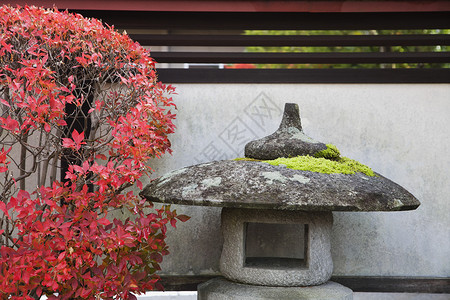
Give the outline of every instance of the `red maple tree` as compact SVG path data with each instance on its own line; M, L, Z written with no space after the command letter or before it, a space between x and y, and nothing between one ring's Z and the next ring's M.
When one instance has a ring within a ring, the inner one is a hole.
M0 299L38 299L43 295L60 299L89 299L136 298L133 294L160 287L156 273L168 248L165 242L168 223L175 227L176 220L186 221L188 217L180 215L166 206L158 209L135 194L142 188L141 177L151 172L148 161L170 151L168 136L174 129L173 120L175 116L170 109L175 107L170 96L175 90L158 82L153 61L146 50L128 37L94 19L86 19L79 15L33 7L19 7L1 6L0 12ZM128 214L129 218L115 218L119 212Z

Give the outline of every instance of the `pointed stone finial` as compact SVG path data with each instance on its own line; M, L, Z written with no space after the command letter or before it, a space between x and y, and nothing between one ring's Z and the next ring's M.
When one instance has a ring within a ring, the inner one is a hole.
M300 117L299 108L297 104L293 103L285 103L285 106L281 123L279 127L279 129L293 127L298 128L301 132L302 130L301 121Z
M263 160L270 160L282 157L292 157L304 155L313 155L319 151L326 149L326 145L316 141L304 134L302 130L301 122L298 105L294 103L286 103L282 120L278 130L269 136L250 142L245 146L245 157Z

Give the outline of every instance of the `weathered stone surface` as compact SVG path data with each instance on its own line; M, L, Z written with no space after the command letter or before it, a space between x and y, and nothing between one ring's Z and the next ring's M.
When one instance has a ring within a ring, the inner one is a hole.
M313 212L241 209L223 208L222 213L222 232L224 241L220 263L220 269L223 276L230 280L248 284L268 286L306 286L323 284L330 279L333 269L331 254L330 236L333 220L331 212ZM245 228L248 223L293 224L306 224L308 229L305 259L304 264L297 264L294 259L283 258L287 263L279 264L280 259L274 258L260 259L258 263L246 264L246 245Z
M399 185L380 175L372 177L359 173L353 175L343 174L327 174L289 169L283 166L273 166L263 162L247 161L218 161L209 163L192 166L173 171L151 182L140 194L150 201L180 204L244 208L319 211L388 211L411 210L416 208L421 204L415 197Z
M304 155L313 155L317 152L326 149L326 145L322 143L315 141L303 133L299 113L298 105L293 103L286 103L283 118L277 131L268 136L248 143L245 147L245 156L251 158L263 160L270 160L282 157L292 157Z
M277 300L281 299L288 300L338 300L353 300L353 295L352 290L337 283L333 282L328 282L322 285L306 287L278 287L258 286L235 283L222 278L215 278L199 285L198 288L198 300L261 300L268 299Z

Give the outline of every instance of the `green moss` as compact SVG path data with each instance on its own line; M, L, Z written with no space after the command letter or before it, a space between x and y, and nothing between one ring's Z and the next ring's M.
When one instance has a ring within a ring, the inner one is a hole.
M292 169L316 172L329 174L333 173L354 174L357 172L363 173L369 176L373 176L375 175L372 170L368 167L354 160L344 157L340 157L336 160L332 160L321 157L318 158L307 155L308 156L299 156L292 158L280 158L273 160L262 161L268 163L275 166L282 165Z
M323 157L321 158L336 160L340 158L340 152L335 145L329 144L327 144L327 149L320 151L314 154L314 157L319 158Z
M314 157L308 155L304 156L299 156L291 158L280 158L273 160L261 161L276 166L283 165L289 168L297 170L309 171L329 174L333 173L354 174L357 172L363 173L369 176L375 176L374 172L369 167L349 158L340 156L340 153L336 146L327 143L327 149L321 151L315 154ZM259 160L248 158L238 158L234 160L255 161L259 161Z

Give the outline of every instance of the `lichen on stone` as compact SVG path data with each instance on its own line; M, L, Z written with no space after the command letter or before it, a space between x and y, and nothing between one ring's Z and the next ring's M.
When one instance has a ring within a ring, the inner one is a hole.
M182 169L175 170L168 173L164 175L159 178L159 183L157 184L161 185L164 184L168 181L174 176L184 173L187 169L185 168L180 168Z
M194 194L198 192L197 187L198 189L198 184L194 183L183 187L182 192L182 197L185 198L189 197L192 194Z
M201 181L202 185L208 188L210 187L219 186L220 186L221 182L222 182L222 178L220 177L216 177L212 178L207 178Z
M307 177L297 174L295 174L292 178L288 178L292 181L295 181L305 184L311 181L310 180L308 177Z
M287 180L287 178L277 171L273 171L275 172L264 172L263 171L262 176L267 179L269 184L273 184L275 182L273 181L278 181L282 183L285 183Z
M286 129L286 131L290 136L289 140L290 139L297 139L302 141L306 143L313 143L315 144L320 142L318 142L304 134L302 131L297 128L293 127L290 127Z

